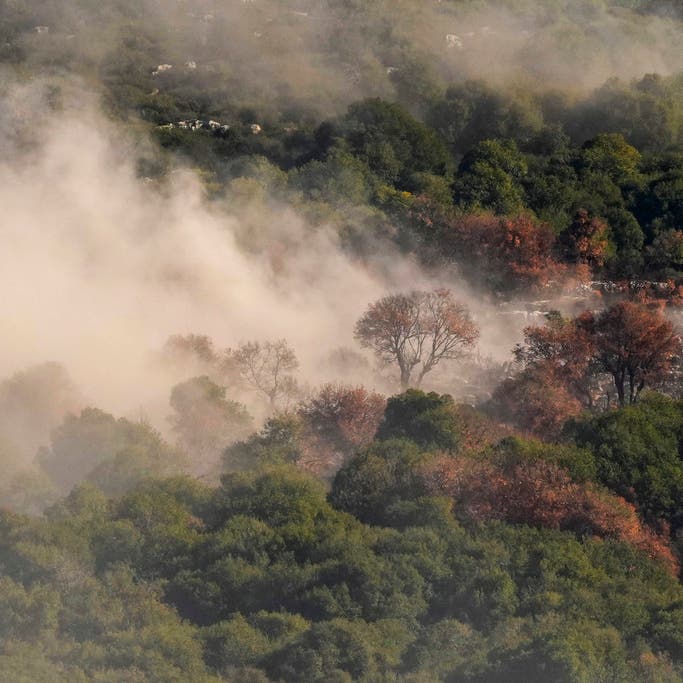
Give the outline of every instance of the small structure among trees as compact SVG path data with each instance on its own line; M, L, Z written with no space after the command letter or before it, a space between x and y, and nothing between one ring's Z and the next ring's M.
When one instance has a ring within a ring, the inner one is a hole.
M403 391L410 386L419 387L427 373L444 360L457 359L474 346L479 336L479 331L465 307L456 301L451 291L443 288L430 291L414 291L407 294L397 294L386 296L370 305L355 327L355 337L365 348L370 348L381 361L390 364L397 363L400 373L400 384Z

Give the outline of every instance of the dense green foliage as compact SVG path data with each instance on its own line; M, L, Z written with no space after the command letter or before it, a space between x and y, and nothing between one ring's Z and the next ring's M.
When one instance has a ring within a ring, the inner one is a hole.
M246 680L245 666L261 671L262 680L391 680L400 672L420 680L543 680L549 669L558 680L593 680L607 670L618 680L637 680L640 675L676 677L667 660L680 658L680 589L675 580L623 543L579 541L564 533L488 524L471 531L459 526L442 500L422 501L423 513L401 532L388 528L369 527L330 506L319 483L290 469L272 469L226 477L218 490L181 479L150 484L113 503L87 487L78 488L42 522L4 515L2 548L4 671L23 668L28 647L34 652L28 672L38 681L55 675L57 661L68 662L64 675L70 680L121 680L136 673L138 680L211 680L208 669L224 680ZM187 621L182 623L161 601L174 605ZM139 655L128 652L134 642Z
M681 586L664 570L625 543L577 539L572 533L490 523L468 528L456 521L446 500L423 495L408 483L421 456L415 444L385 441L371 451L378 465L391 462L383 490L362 478L365 494L347 474L335 481L331 502L359 510L373 504L385 526L369 526L330 505L319 482L286 466L226 476L218 489L185 478L151 482L113 501L88 486L78 487L40 521L4 514L2 552L2 672L21 671L26 680L190 680L387 681L398 675L414 681L461 680L472 681L543 680L592 681L608 673L624 681L679 679L673 664L681 659ZM367 470L369 454L351 465ZM384 500L369 501L383 491Z
M90 483L80 483L41 517L30 518L3 511L0 550L0 677L21 681L360 681L546 681L597 681L678 681L683 671L683 593L665 537L648 530L622 500L593 482L602 482L622 495L632 489L642 514L653 521L661 516L678 526L678 446L683 419L678 402L650 394L640 404L576 422L567 432L581 447L507 437L487 418L443 395L412 390L389 399L375 439L346 461L329 487L300 468L304 450L324 444L307 440L305 420L322 420L340 397L354 397L350 410L377 402L371 394L330 386L296 413L272 417L260 432L226 450L221 485L207 485L189 477L158 478L177 463L177 454L148 427L91 408L69 418L53 432L51 449L40 458L60 486L86 479L101 485L111 498ZM221 430L223 410L239 415L216 384L204 377L175 386L171 403L182 416L203 406ZM333 413L338 427L344 427L344 413ZM503 506L491 509L492 490ZM628 458L617 458L611 449L621 448Z
M675 531L683 526L683 458L681 453L683 417L683 403L652 393L636 404L617 411L587 417L566 426L566 434L578 444L589 449L593 453L598 479L625 497L637 503L643 514L668 521Z
M453 450L458 443L457 423L455 421L455 404L449 395L440 396L433 392L426 394L418 390L410 389L404 393L389 400L383 419L378 428L377 439L384 440L391 438L407 438L422 447L449 450Z
M594 481L634 500L643 516L680 526L680 438L683 416L677 401L651 393L634 406L576 421L564 433L577 444L556 445L510 436L503 438L494 422L444 395L411 390L388 400L375 440L344 463L329 487L297 467L312 443L305 438L306 419L322 420L338 397L354 396L354 409L373 397L331 386L295 413L272 417L261 431L225 451L226 473L217 487L188 477L160 478L179 457L149 427L87 408L53 431L52 447L40 457L60 486L86 479L103 486L111 498L90 483L80 483L41 517L30 518L3 511L0 556L0 677L21 681L329 681L546 681L549 673L558 681L678 681L683 668L682 619L683 590L674 575L665 537L656 537L613 495ZM184 415L210 397L206 413L217 420L227 406L223 391L205 377L176 385L171 404ZM491 515L489 494L507 497ZM573 502L582 495L580 522Z

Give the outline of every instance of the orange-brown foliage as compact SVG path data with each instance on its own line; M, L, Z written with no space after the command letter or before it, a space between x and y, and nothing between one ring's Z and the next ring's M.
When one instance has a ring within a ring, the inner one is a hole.
M477 267L486 271L498 273L501 279L501 286L516 289L538 289L560 279L566 271L565 267L553 258L555 237L550 227L527 216L512 218L501 218L490 215L471 215L452 222L444 236L451 244L451 249L462 252L473 260Z
M499 423L481 412L466 404L456 404L453 408L453 413L458 425L459 439L459 449L463 451L478 450L497 443L504 438L513 434L513 430Z
M567 471L553 463L543 461L527 462L504 468L487 461L443 455L436 458L423 468L422 477L429 490L436 495L447 495L454 500L456 512L475 522L497 519L507 522L570 531L586 536L616 539L630 544L644 551L651 557L664 563L668 570L675 574L678 568L674 555L664 539L640 521L634 506L623 499L591 483L578 483L572 480Z
M510 393L518 385L545 385L552 392L552 381L558 382L568 393L587 407L592 407L598 394L606 391L604 378L611 378L620 404L634 403L644 388L654 386L666 379L681 352L681 338L659 308L622 300L609 308L598 313L588 311L571 320L554 318L545 326L525 329L525 343L516 347L515 356L526 365L525 371L502 391ZM521 397L521 389L517 388L516 393Z
M536 367L527 369L514 378L507 379L495 389L492 399L492 404L500 419L526 432L545 438L556 438L567 419L578 415L582 409L582 405L568 389L563 376L548 363Z
M601 267L604 263L609 244L607 223L597 218L591 218L588 212L582 209L577 212L571 225L559 235L559 240L563 257L570 262L587 265L592 268Z
M681 341L672 324L660 312L629 301L623 301L595 315L586 314L580 322L591 336L595 347L595 360L602 370L613 377L620 403L634 403L645 386L654 386L666 377L681 352Z
M412 207L411 218L426 242L440 255L458 263L467 276L482 282L497 292L509 292L515 290L538 290L553 284L558 285L569 275L582 279L585 272L571 271L555 258L556 237L551 228L527 215L512 217L502 217L491 214L472 214L464 216L449 215L424 200L417 200Z
M332 474L349 457L358 449L369 444L374 437L384 412L387 400L382 395L368 390L361 386L353 387L335 384L327 384L315 395L301 404L297 412L302 422L302 448L305 454L305 466L316 473L326 475Z
M362 386L352 387L336 384L326 384L317 394L301 405L299 412L314 432L327 439L333 437L340 442L340 447L352 450L369 444L373 439L383 415L386 404L385 397L375 392L369 391Z
M517 346L514 352L517 360L523 362L524 366L548 386L560 384L572 396L584 406L591 407L594 401L592 382L593 369L591 363L595 350L594 341L586 325L582 324L583 314L574 320L568 320L555 316L544 326L531 326L524 329L524 344Z

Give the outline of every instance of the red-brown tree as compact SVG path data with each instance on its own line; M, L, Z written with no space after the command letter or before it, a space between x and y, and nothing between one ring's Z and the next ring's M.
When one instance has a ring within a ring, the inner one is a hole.
M573 481L568 472L556 464L542 460L517 463L508 467L496 465L490 461L444 455L436 457L423 467L422 476L427 487L434 495L446 495L453 499L456 513L474 522L480 522L495 519L518 524L572 531L582 536L617 539L631 544L662 562L672 574L676 574L678 566L675 558L663 535L659 535L640 520L634 506L618 496L589 482L581 483Z
M314 432L338 444L339 448L349 453L355 449L369 444L373 439L383 415L387 400L380 394L368 390L361 386L353 387L336 384L327 384L315 395L300 405L298 411Z
M517 361L523 363L526 370L534 371L528 378L539 384L544 379L548 380L547 384L560 384L582 405L589 408L593 406L596 390L595 368L592 362L595 350L593 340L586 325L582 324L583 315L573 320L562 317L558 312L551 312L546 317L548 322L543 326L531 326L524 329L524 343L516 346L513 352Z
M411 216L416 229L423 235L424 242L441 256L457 263L465 275L471 280L501 294L523 290L538 290L554 283L560 285L568 274L568 267L555 258L556 238L550 226L525 215L502 217L489 214L451 215L424 202L416 202Z
M591 217L588 211L581 209L576 214L573 221L565 230L560 233L558 240L563 259L572 263L585 264L592 268L598 268L604 265L609 246L608 227L605 222L595 217Z
M474 345L479 336L478 328L472 321L466 308L457 301L449 289L437 289L430 292L420 291L386 296L371 305L355 326L355 336L364 347L372 349L378 358L386 364L396 363L399 367L401 388L405 390L410 386L419 387L426 374L443 361L460 357ZM413 379L413 373L417 368L417 378Z
M652 310L632 302L623 301L595 315L586 315L578 322L591 335L595 349L595 361L601 369L612 377L620 406L636 402L639 395L646 386L655 386L664 380L681 352L681 338L676 332L673 325L660 311Z
M522 430L546 439L557 437L567 419L579 415L582 409L581 404L564 383L564 378L548 362L535 367L527 368L515 377L506 379L495 390L492 397L491 404L498 418Z
M553 378L558 381L585 407L592 408L599 394L605 394L609 403L609 392L603 378L610 377L619 405L635 403L644 388L657 386L667 377L681 352L681 340L672 323L664 317L662 311L632 302L622 301L601 312L585 312L571 321L554 315L545 327L530 327L525 330L525 343L515 348L515 354L528 370L553 373Z
M355 387L336 384L327 384L321 388L319 392L299 405L297 414L301 421L306 463L307 468L322 474L330 474L337 470L341 464L359 448L366 446L373 440L386 406L386 399L382 395L359 386Z

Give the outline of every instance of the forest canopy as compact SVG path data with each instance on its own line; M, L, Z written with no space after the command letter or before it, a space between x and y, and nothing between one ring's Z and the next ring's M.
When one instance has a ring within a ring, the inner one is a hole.
M0 237L0 464L0 681L15 683L347 683L608 683L673 683L683 680L683 351L683 10L674 0L375 0L102 0L0 0Z

